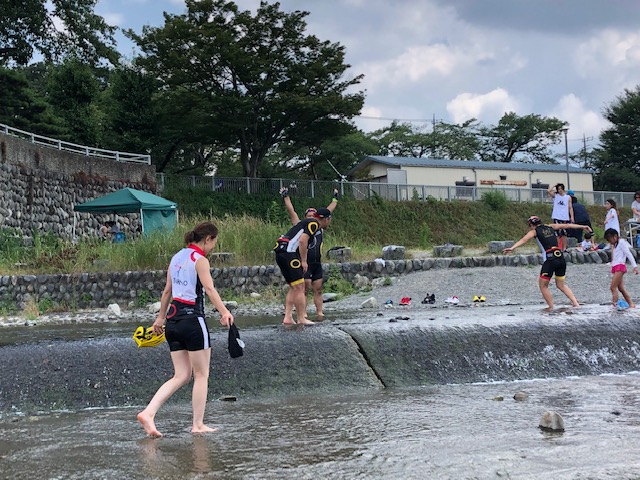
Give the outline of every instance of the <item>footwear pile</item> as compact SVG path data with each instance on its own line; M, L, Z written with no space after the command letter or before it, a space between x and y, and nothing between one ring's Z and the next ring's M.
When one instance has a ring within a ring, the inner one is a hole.
M445 302L451 304L459 304L459 299L457 296L453 296L446 299Z
M435 294L428 294L427 292L427 294L423 300L422 299L422 304L434 304L436 300L435 298Z
M473 302L476 303L480 302L484 302L486 301L486 297L482 295L481 296L477 296L477 295L473 297Z
M403 297L400 301L399 305L406 306L410 305L411 303L411 297Z

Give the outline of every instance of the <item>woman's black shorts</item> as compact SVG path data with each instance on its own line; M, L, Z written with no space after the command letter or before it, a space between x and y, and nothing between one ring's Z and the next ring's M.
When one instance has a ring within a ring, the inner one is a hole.
M168 318L165 325L165 336L169 345L170 351L177 351L181 350L196 351L210 348L210 336L207 324L205 318L201 316L194 316L192 317Z

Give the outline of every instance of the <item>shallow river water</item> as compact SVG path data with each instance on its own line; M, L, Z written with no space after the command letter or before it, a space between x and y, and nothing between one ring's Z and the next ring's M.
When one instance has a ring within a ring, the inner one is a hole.
M155 421L165 437L158 440L147 438L135 420L136 408L102 409L52 413L31 416L7 415L0 417L0 477L16 479L172 479L199 478L240 479L499 479L640 478L640 374L539 380L523 382L432 386L402 390L378 391L349 396L293 397L266 400L210 401L205 419L219 431L208 435L195 436L190 433L190 405L174 403L163 407ZM545 433L537 427L545 410L556 410L565 418L565 433ZM529 393L528 401L516 402L512 397L517 390Z

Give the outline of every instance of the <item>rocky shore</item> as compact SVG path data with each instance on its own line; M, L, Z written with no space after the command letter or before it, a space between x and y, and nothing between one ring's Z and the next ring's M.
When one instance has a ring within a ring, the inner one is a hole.
M399 312L429 310L435 313L439 310L473 305L473 297L480 294L486 298L485 307L507 305L536 305L545 306L538 288L539 265L514 267L508 266L436 269L415 272L391 277L391 285L366 286L358 293L325 304L325 313L328 321L342 316L347 312L374 313L392 308ZM108 308L46 314L35 317L28 317L23 314L0 318L0 326L53 323L116 322L151 322L155 317L153 304L145 308L125 309L118 312ZM584 304L607 304L612 300L609 285L611 277L609 264L568 264L567 283L574 292L579 301ZM236 317L265 316L280 316L284 310L281 304L256 298L249 303L231 303L230 307ZM634 299L640 298L640 277L630 272L625 277L625 284ZM570 302L557 290L552 282L551 289L557 307L568 307ZM426 294L435 294L435 304L421 304ZM456 295L460 302L456 307L446 303L446 299ZM411 297L411 306L399 306L402 297ZM375 306L367 308L361 306L369 298L375 298ZM393 301L393 307L384 307L388 300ZM314 309L310 304L309 315L313 319Z

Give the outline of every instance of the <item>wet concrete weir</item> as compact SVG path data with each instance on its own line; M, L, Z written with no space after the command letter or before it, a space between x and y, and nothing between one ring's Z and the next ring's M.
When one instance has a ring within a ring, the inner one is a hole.
M343 393L434 384L484 382L633 372L640 370L640 315L634 311L617 312L609 306L593 305L546 314L537 306L516 306L510 305L385 311L368 313L356 312L348 318L330 320L314 326L289 328L276 324L243 328L242 319L237 319L246 348L244 357L231 360L226 349L226 330L212 329L213 344L210 399L223 396L258 397L338 392ZM39 334L39 327L31 327L28 340L11 341L12 327L2 327L4 339L0 348L0 363L5 367L0 380L0 413L137 405L145 404L161 383L171 375L172 368L167 346L138 349L131 337L134 325L122 325L91 337L73 338L74 326L64 326L53 337ZM187 386L176 395L175 400L189 399L191 390Z

